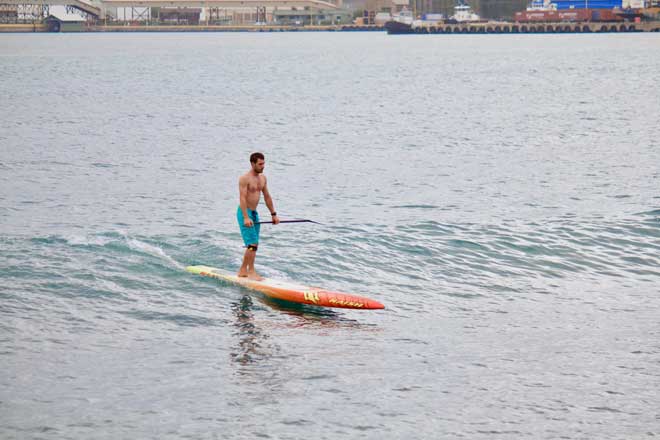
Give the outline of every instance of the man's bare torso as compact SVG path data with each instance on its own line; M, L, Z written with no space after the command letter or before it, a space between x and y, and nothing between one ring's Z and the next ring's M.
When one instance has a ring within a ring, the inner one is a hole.
M261 193L266 183L266 177L260 174L255 176L251 171L241 176L240 180L247 183L247 193L246 198L247 208L255 211L257 207L260 200Z

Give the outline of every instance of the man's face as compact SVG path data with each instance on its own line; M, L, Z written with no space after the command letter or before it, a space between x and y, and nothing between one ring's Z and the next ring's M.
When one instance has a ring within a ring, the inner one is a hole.
M252 163L252 167L254 171L258 174L263 173L263 172L265 165L265 160L263 159L258 159L256 163Z

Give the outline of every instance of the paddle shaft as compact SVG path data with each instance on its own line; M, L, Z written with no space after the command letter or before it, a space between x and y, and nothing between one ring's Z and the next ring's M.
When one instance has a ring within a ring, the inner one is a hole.
M319 223L311 220L305 219L300 219L296 220L282 220L278 223L301 223L308 222L310 223L321 224ZM256 224L271 224L274 222L272 221L259 221L261 222L256 222Z

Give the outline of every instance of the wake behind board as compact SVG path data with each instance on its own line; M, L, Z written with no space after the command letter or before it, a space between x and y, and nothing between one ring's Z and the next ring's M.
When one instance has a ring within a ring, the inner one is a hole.
M356 295L325 290L320 288L310 287L294 283L266 278L261 281L252 280L234 275L220 269L206 266L189 266L185 269L191 273L223 280L235 284L260 292L269 297L299 303L325 307L364 309L384 309L383 304L367 298Z

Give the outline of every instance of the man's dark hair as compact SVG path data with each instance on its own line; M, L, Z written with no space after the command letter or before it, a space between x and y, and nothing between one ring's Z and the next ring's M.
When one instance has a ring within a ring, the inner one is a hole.
M265 160L265 158L263 154L259 152L254 152L256 153L252 153L250 157L250 162L252 163L256 163L259 159L264 160Z

